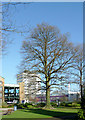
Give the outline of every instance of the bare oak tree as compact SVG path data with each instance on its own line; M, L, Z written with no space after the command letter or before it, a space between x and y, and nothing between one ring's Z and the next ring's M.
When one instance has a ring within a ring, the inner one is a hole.
M67 82L67 80L68 76L65 76L65 71L69 69L69 67L72 67L73 59L76 57L75 54L77 50L78 49L74 48L73 44L68 41L68 38L66 34L61 34L58 28L54 26L49 25L45 23L41 23L43 24L37 24L37 27L32 30L30 34L30 37L27 37L27 39L23 41L22 47L21 51L23 56L23 64L25 67L25 69L29 69L27 70L33 73L40 73L42 77L40 78L45 86L42 88L46 90L46 107L49 108L50 108L50 92L53 87L55 88L59 88L59 84L63 84Z

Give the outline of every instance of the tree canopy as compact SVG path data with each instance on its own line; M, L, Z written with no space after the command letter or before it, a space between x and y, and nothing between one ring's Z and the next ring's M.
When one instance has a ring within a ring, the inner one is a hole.
M66 72L69 68L73 67L73 61L76 57L76 53L78 49L77 47L73 47L75 46L70 42L68 40L68 35L66 34L61 34L60 30L55 26L52 26L48 24L44 23L40 24L37 24L37 27L33 29L30 33L30 37L29 35L23 42L21 51L23 55L23 64L28 71L36 73L39 73L43 76L39 79L41 79L43 84L44 84L43 89L47 90L46 91L46 105L47 107L50 106L50 91L53 87L58 88L59 88L59 83L61 86L67 84L68 80L68 75L67 77Z

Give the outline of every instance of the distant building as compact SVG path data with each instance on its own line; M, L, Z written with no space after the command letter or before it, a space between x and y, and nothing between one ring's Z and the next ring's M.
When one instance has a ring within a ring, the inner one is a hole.
M0 76L0 107L2 107L2 103L5 102L9 103L22 102L22 101L24 98L24 84L22 81L19 85L17 84L4 84L4 78Z
M25 102L28 102L33 100L34 98L35 100L35 97L40 95L41 93L40 88L41 90L41 80L38 78L41 76L34 74L30 74L26 71L27 72L24 72L20 74L17 75L17 82L18 84L22 82L24 82L24 88L25 98Z
M4 101L8 103L13 103L14 101L19 102L19 85L15 84L4 84Z
M22 102L23 99L24 101L24 84L22 81L19 85L17 84L4 84L4 101L7 103L13 103Z
M80 94L79 90L78 92L74 92L70 90L70 83L68 86L68 101L72 101L71 102L75 101L79 101L81 97Z

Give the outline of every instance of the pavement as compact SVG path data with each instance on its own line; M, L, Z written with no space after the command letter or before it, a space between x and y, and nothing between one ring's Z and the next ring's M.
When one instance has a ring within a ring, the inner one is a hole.
M14 110L14 108L0 108L0 115L4 114L8 112L8 110Z
M7 109L12 109L13 110L15 108L0 108L0 111L9 110Z

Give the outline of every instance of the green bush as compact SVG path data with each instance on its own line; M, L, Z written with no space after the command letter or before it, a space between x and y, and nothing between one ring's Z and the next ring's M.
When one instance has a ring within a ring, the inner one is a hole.
M51 107L52 105L55 109L57 107L57 103L53 102L51 102Z
M31 104L33 103L26 103L24 104L14 104L16 105L18 109L30 108L34 108L35 106Z
M77 104L76 107L81 107L81 104Z
M80 109L78 112L78 116L79 120L85 120L85 114L84 110Z
M72 107L76 107L77 105L77 103L72 103Z
M66 105L68 106L66 107L72 107L72 104L70 103Z
M72 107L72 102L68 102L64 105L67 107Z
M60 106L71 107L80 107L81 106L79 101L78 103L76 102L65 102L67 103L64 102L60 104Z
M60 103L60 106L71 107L72 107L72 102L64 102Z
M24 105L25 104L18 104L16 105L18 109L21 109L25 108Z
M27 105L27 108L32 109L30 108L34 108L34 106L32 105Z
M38 103L38 104L34 106L38 107L43 107L47 104L43 103Z
M20 109L29 108L33 108L33 107L32 103L27 103L23 104L17 104L17 108Z
M77 103L72 103L72 107L80 107L81 105Z
M60 103L60 106L65 106L66 104L67 103L64 102Z
M26 103L22 105L25 107L29 106L27 105L32 105L32 103Z

